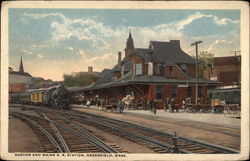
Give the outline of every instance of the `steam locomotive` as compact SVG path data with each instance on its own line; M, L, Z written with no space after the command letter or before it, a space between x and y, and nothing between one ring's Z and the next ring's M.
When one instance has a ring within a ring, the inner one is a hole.
M69 91L63 86L65 85L60 85L56 86L52 86L54 87L35 89L31 89L25 92L21 93L13 93L10 95L12 104L13 103L21 103L28 104L45 105L56 108L61 109L70 109L70 96Z

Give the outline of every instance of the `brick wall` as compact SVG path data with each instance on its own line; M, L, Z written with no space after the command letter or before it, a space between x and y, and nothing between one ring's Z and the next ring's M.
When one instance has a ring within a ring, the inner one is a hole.
M196 65L188 65L188 69L187 76L190 77L195 77L196 75Z
M211 72L211 78L224 83L224 85L233 85L238 82L240 83L241 81L241 69L240 58L239 56L235 57L236 56L231 56L229 57L217 57L213 59L213 68ZM209 71L204 71L203 75L205 78L209 78Z
M175 66L168 66L164 67L164 76L171 79L186 79L186 78L182 72ZM170 74L170 70L172 67L172 74Z
M9 92L11 93L24 92L26 90L27 86L27 84L9 84Z

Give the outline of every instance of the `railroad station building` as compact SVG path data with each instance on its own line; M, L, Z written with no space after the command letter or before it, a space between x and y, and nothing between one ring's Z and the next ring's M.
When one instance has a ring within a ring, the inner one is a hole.
M130 31L126 44L124 59L121 59L122 53L118 51L118 60L116 65L111 69L104 69L99 75L99 80L95 83L89 86L83 87L78 87L71 90L74 93L83 95L87 97L93 97L97 95L103 98L112 100L117 102L127 95L133 93L135 99L152 99L157 101L157 108L163 108L164 104L167 99L175 98L177 104L181 105L183 100L188 97L190 98L192 103L195 103L195 95L196 75L195 71L196 67L195 60L181 49L180 44L180 40L171 40L168 42L154 41L150 41L148 48L135 48L132 36ZM207 92L208 88L214 88L217 86L221 85L221 82L211 80L203 78L199 78L198 81L199 86L198 91L198 97L201 103L206 104Z
M19 68L19 70L18 71L14 71L10 66L9 69L9 93L13 93L24 92L27 88L32 82L32 77L29 73L25 72L24 71L23 62L21 57Z

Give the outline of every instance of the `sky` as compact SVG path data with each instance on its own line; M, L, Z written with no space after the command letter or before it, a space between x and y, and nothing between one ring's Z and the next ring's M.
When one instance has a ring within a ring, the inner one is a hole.
M21 55L23 59L24 70L35 77L42 77L45 79L51 79L55 81L63 80L63 74L70 74L73 72L87 71L87 66L93 66L93 71L101 71L105 68L112 68L117 62L117 55L118 51L122 51L123 55L126 41L129 33L129 29L131 29L134 44L136 48L145 48L149 46L150 40L163 41L176 40L180 40L181 48L190 55L195 55L195 50L193 46L189 46L195 41L200 40L204 42L199 45L199 52L204 51L210 52L216 56L225 56L234 55L233 51L240 50L240 10L188 10L154 9L47 9L11 8L9 11L9 66L18 71Z

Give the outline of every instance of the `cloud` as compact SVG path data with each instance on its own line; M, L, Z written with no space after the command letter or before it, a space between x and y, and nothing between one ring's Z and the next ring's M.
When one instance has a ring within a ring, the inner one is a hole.
M231 19L227 18L224 18L220 19L216 16L208 15L211 17L212 17L215 23L220 26L222 25L226 25L230 23L237 24L241 21L239 21L235 20L235 21Z
M60 13L46 13L40 14L28 13L24 13L23 15L34 19L38 19L45 18L51 16L57 16L61 17L63 15Z
M223 45L228 44L226 45L232 44L232 41L222 40L215 40L207 49L208 52L210 52L214 49L216 45L221 44L225 44Z
M39 58L43 58L44 56L40 54L36 54L37 57Z
M58 41L69 40L67 39L77 38L77 40L82 41L89 41L93 49L99 49L101 50L106 49L110 47L110 46L109 42L104 38L111 37L116 37L121 35L121 32L118 30L112 30L109 26L105 26L101 23L95 21L91 19L70 19L62 15L59 16L64 20L60 23L57 21L53 21L50 26L54 30L52 33L52 40Z
M186 18L177 22L175 26L176 26L178 32L179 31L180 31L184 29L185 27L186 26L190 24L194 21L198 19L205 18L203 17L207 18L211 18L215 24L219 26L226 25L230 23L232 23L236 24L240 22L240 21L235 20L235 21L229 18L220 18L216 16L212 15L203 14L199 12L198 12L194 14L189 16Z
M86 52L82 50L78 50L78 54L82 55L80 56L85 56L86 54Z
M23 53L27 53L27 50L23 49L25 50L22 50Z
M43 55L39 54L32 54L39 61L44 57L43 61L55 61L54 59L56 56L56 62L60 61L61 63L52 64L54 69L57 73L70 72L86 71L88 66L93 66L96 71L100 71L104 68L112 68L117 62L117 51L123 50L125 47L125 43L128 36L128 26L120 26L112 27L99 21L97 21L92 17L70 18L60 13L29 14L25 13L24 16L35 20L46 18L46 20L50 36L46 43L45 41L31 45L34 48L23 50L25 54L31 53L43 53ZM230 45L230 47L234 44L238 42L235 38L231 41L230 37L240 38L237 30L233 33L230 31L227 36L221 37L221 33L216 34L212 39L209 34L204 37L196 37L192 35L185 35L184 30L187 29L189 24L195 25L194 21L201 19L205 21L210 20L211 24L216 27L224 26L230 24L236 24L240 22L227 18L220 18L216 16L198 12L175 22L163 23L158 25L141 27L139 26L130 26L132 29L132 35L134 39L135 47L148 47L149 40L167 41L171 39L179 39L183 45L187 47L182 48L187 52L194 52L194 48L189 46L194 39L202 40L208 40L213 43L207 45L205 41L201 47L210 51L214 50L223 45ZM129 22L129 20L124 19L123 21ZM64 54L69 52L73 54ZM51 60L46 60L49 58L53 58ZM64 66L67 61L67 67ZM54 77L52 72L51 78ZM39 64L35 66L39 68ZM46 71L45 66L43 71ZM55 17L49 19L48 17ZM221 54L220 51L217 52Z
M21 51L21 53L28 55L32 55L34 54L30 51L24 49L24 50Z
M67 48L72 51L74 51L74 48L72 47Z
M188 53L194 50L193 46L192 48L189 48L185 50L187 53Z
M88 66L92 66L96 69L100 71L101 70L105 68L112 68L117 62L117 55L112 53L108 53L98 56L93 57L88 59L83 62L86 64L88 64Z
M179 31L183 29L184 29L185 26L191 23L195 20L200 18L204 16L204 15L199 12L198 12L194 14L189 16L186 18L182 20L181 20L177 23L176 24L177 30Z
M111 28L111 27L93 19L89 17L87 18L82 18L72 19L63 15L62 13L50 13L36 14L26 13L23 15L35 19L50 17L56 17L60 19L54 19L50 24L51 29L53 29L51 34L52 36L50 42L55 42L59 43L62 41L67 41L67 40L80 42L89 48L84 49L90 52L104 52L102 51L110 52L111 48L114 50L119 50L125 46L120 45L124 44L124 40L121 40L121 37L126 37L128 32L127 28L122 26L118 26L115 28ZM200 12L196 12L196 13L188 16L179 21L147 27L141 27L131 26L133 34L133 36L138 42L138 47L147 46L149 41L152 40L166 41L170 39L182 39L184 35L182 31L184 30L186 26L190 24L194 21L198 19L205 18L209 18L218 26L226 25L229 23L239 23L239 21L234 21L228 18L220 18L216 16L208 14L204 14Z
M51 16L55 16L61 18L62 22L55 21L51 22L51 23L50 27L55 30L52 33L52 39L56 41L60 41L70 39L75 36L78 40L86 40L91 41L92 45L92 47L94 47L98 46L102 48L106 48L110 46L108 42L102 37L119 36L123 33L119 30L114 30L112 29L108 26L104 26L101 22L97 22L92 19L87 18L77 19L71 19L67 17L60 13L55 13L33 14L29 14L25 13L24 16L26 16L30 17L34 19L45 18Z

